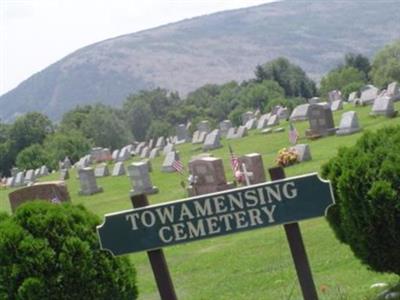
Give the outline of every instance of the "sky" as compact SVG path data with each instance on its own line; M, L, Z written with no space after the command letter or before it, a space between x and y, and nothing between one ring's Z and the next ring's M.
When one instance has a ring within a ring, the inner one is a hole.
M111 0L0 0L0 96L12 89L24 80L74 51L87 45L103 40L124 34L131 33L185 19L220 11L257 5L275 1L273 0Z

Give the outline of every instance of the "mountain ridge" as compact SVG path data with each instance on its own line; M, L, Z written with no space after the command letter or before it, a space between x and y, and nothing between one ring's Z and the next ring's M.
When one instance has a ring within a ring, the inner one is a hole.
M28 78L14 89L0 97L0 119L11 120L21 113L34 110L42 111L54 120L59 120L63 113L76 106L98 102L113 105L120 105L129 94L145 89L160 87L179 92L183 95L207 83L222 83L232 80L241 81L252 77L256 64L261 64L280 56L285 56L292 62L302 67L312 78L317 79L341 61L345 53L352 52L361 53L370 57L380 48L399 37L400 25L396 18L400 13L400 6L394 1L386 1L378 3L368 1L361 4L355 0L347 1L281 1L240 9L236 9L183 20L130 34L125 34L82 47Z

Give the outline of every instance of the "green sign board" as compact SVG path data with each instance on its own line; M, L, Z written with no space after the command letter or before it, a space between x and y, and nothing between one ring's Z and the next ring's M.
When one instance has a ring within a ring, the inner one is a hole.
M119 255L147 250L152 250L172 245L225 235L270 226L295 222L325 215L329 206L334 204L334 200L330 182L321 180L316 173L248 186L171 202L134 209L105 215L105 222L97 228L102 249L108 250L115 255Z

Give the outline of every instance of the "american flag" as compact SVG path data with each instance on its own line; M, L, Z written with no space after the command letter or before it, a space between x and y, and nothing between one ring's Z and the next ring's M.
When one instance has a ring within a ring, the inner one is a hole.
M235 175L238 170L239 172L239 161L238 157L234 154L232 149L230 145L228 145L230 153L230 161L232 170Z
M290 121L289 126L289 142L294 145L296 144L299 136L297 131L296 129Z
M184 166L180 160L179 159L175 159L172 164L172 166L175 170L181 174L183 174L184 170Z

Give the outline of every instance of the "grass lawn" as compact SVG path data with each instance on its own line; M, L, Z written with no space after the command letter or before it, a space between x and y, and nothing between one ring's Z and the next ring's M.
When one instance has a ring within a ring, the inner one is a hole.
M165 248L165 253L179 299L301 299L301 293L284 232L281 226L255 230L238 234ZM369 299L378 291L371 291L370 285L379 282L397 282L398 276L371 272L355 258L348 246L339 243L323 217L300 223L314 278L321 299ZM89 196L78 196L79 183L73 170L67 184L73 203L82 204L102 218L104 214L131 208L129 197L130 183L127 177L109 177L98 179L98 184L104 188L104 193ZM288 146L288 125L286 121L279 126L285 127L285 132L262 135L255 130L250 131L249 137L228 141L237 155L257 152L262 154L265 168L272 167L278 150ZM312 141L300 139L299 143L309 143L313 160L285 168L286 175L291 176L320 171L320 166L336 154L338 147L353 145L362 132L353 135L338 137L334 136ZM163 156L152 160L153 171L151 177L153 182L159 189L161 193L149 197L151 204L186 198L186 193L179 183L187 178L181 175L160 172ZM137 268L140 299L159 299L157 291L146 253L129 255ZM334 112L335 124L339 125L341 113L348 110L357 110L360 125L365 130L375 130L384 126L400 124L400 118L389 119L382 117L372 117L368 115L371 107L356 107L346 105L344 111ZM228 181L232 179L227 141L222 140L224 147L212 152L214 156L223 158ZM202 152L198 145L185 144L178 147L183 162L186 166L191 156ZM8 196L9 190L0 190L0 211L9 211ZM300 122L294 124L302 137L308 126L308 122ZM58 179L58 173L41 179L46 180ZM400 110L400 103L396 103L396 107Z

